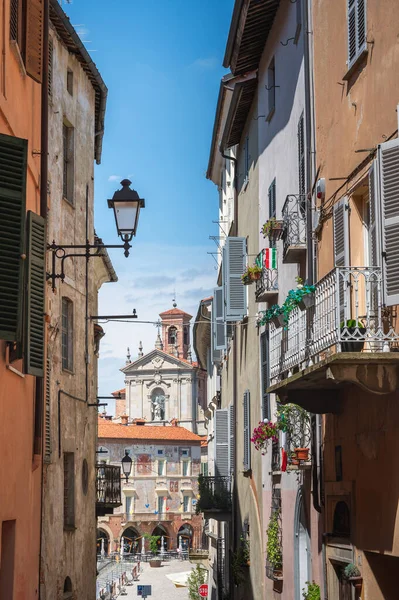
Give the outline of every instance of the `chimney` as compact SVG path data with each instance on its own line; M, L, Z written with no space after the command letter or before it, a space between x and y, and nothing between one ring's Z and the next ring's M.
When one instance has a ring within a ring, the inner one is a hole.
M121 416L121 423L122 425L126 425L127 427L128 423L128 415L124 415L126 414L122 415Z

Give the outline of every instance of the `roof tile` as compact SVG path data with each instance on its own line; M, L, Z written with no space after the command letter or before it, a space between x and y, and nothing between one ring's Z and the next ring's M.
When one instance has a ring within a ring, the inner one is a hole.
M107 438L147 440L182 441L189 441L201 443L201 437L185 428L177 426L171 426L131 425L126 426L99 418L98 421L98 438Z

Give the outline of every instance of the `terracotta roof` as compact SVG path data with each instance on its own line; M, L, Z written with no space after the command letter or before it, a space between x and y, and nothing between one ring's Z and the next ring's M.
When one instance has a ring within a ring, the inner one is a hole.
M174 308L163 312L159 314L159 316L176 315L185 315L191 318L192 318L192 315L190 315L187 313L177 308Z
M98 422L98 438L116 438L121 439L154 440L177 441L190 441L200 443L202 438L185 428L177 426L162 426L140 425L123 425L114 423L99 417Z
M122 398L125 398L126 389L124 388L121 389L116 391L110 393L118 399L119 394Z

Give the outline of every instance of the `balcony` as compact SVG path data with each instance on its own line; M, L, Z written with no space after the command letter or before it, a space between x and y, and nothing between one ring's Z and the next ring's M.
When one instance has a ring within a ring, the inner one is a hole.
M114 509L121 506L121 470L119 466L105 465L96 465L96 517L103 516L107 514L112 514Z
M399 364L399 335L395 329L395 312L382 306L382 292L383 286L382 273L380 267L336 267L317 283L313 305L302 311L298 306L290 314L288 328L277 328L270 323L270 357L271 385L267 392L277 393L282 401L295 403L314 413L335 412L339 409L338 404L337 389L347 384L355 384L371 392L381 394L393 392L399 383L397 368Z
M306 251L306 205L305 203L306 197L302 195L287 195L282 211L284 227L283 240L283 263L297 263L301 261Z
M193 488L192 481L191 479L182 479L180 483L180 487L182 491L192 491Z
M276 250L272 248L263 249L258 255L255 261L257 265L262 267L262 274L260 279L256 281L255 297L257 302L269 302L274 300L278 293L278 282L277 263ZM274 257L269 255L274 251Z
M151 522L168 521L172 521L175 514L170 512L162 513L155 513L153 510L152 512L138 513L140 512L130 513L123 513L114 516L121 516L121 523L138 522Z
M231 481L230 477L221 477L199 476L198 481L200 497L197 502L196 509L197 514L204 513L204 518L208 519L213 518L221 521L225 521L231 518L232 501L231 492Z

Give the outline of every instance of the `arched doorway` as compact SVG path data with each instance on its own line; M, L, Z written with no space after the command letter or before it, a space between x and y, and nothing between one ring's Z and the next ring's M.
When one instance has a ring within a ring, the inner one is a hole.
M301 600L303 596L302 592L310 578L311 567L310 562L311 552L310 545L304 501L302 489L299 489L298 491L295 509L294 528L294 546L295 554L294 561L295 569L294 573L295 587L295 600Z
M350 513L348 505L345 501L338 501L335 507L333 521L333 535L337 537L350 537Z
M160 538L157 543L158 547L158 550L161 551L162 547L162 543L163 545L163 550L166 551L170 546L170 539L165 528L161 525L159 525L153 530L152 535L155 536L160 536Z
M180 527L178 532L177 539L177 546L183 550L187 550L192 547L193 537L193 529L190 524L185 524Z
M97 551L97 555L104 555L104 556L108 555L109 551L109 536L107 532L102 529L97 529L97 541L96 545Z
M121 536L121 540L123 536L124 546L124 554L135 554L140 551L139 542L140 535L137 530L133 527L129 527L124 530Z
M71 600L73 595L72 584L71 580L69 576L65 578L63 592L63 600Z

